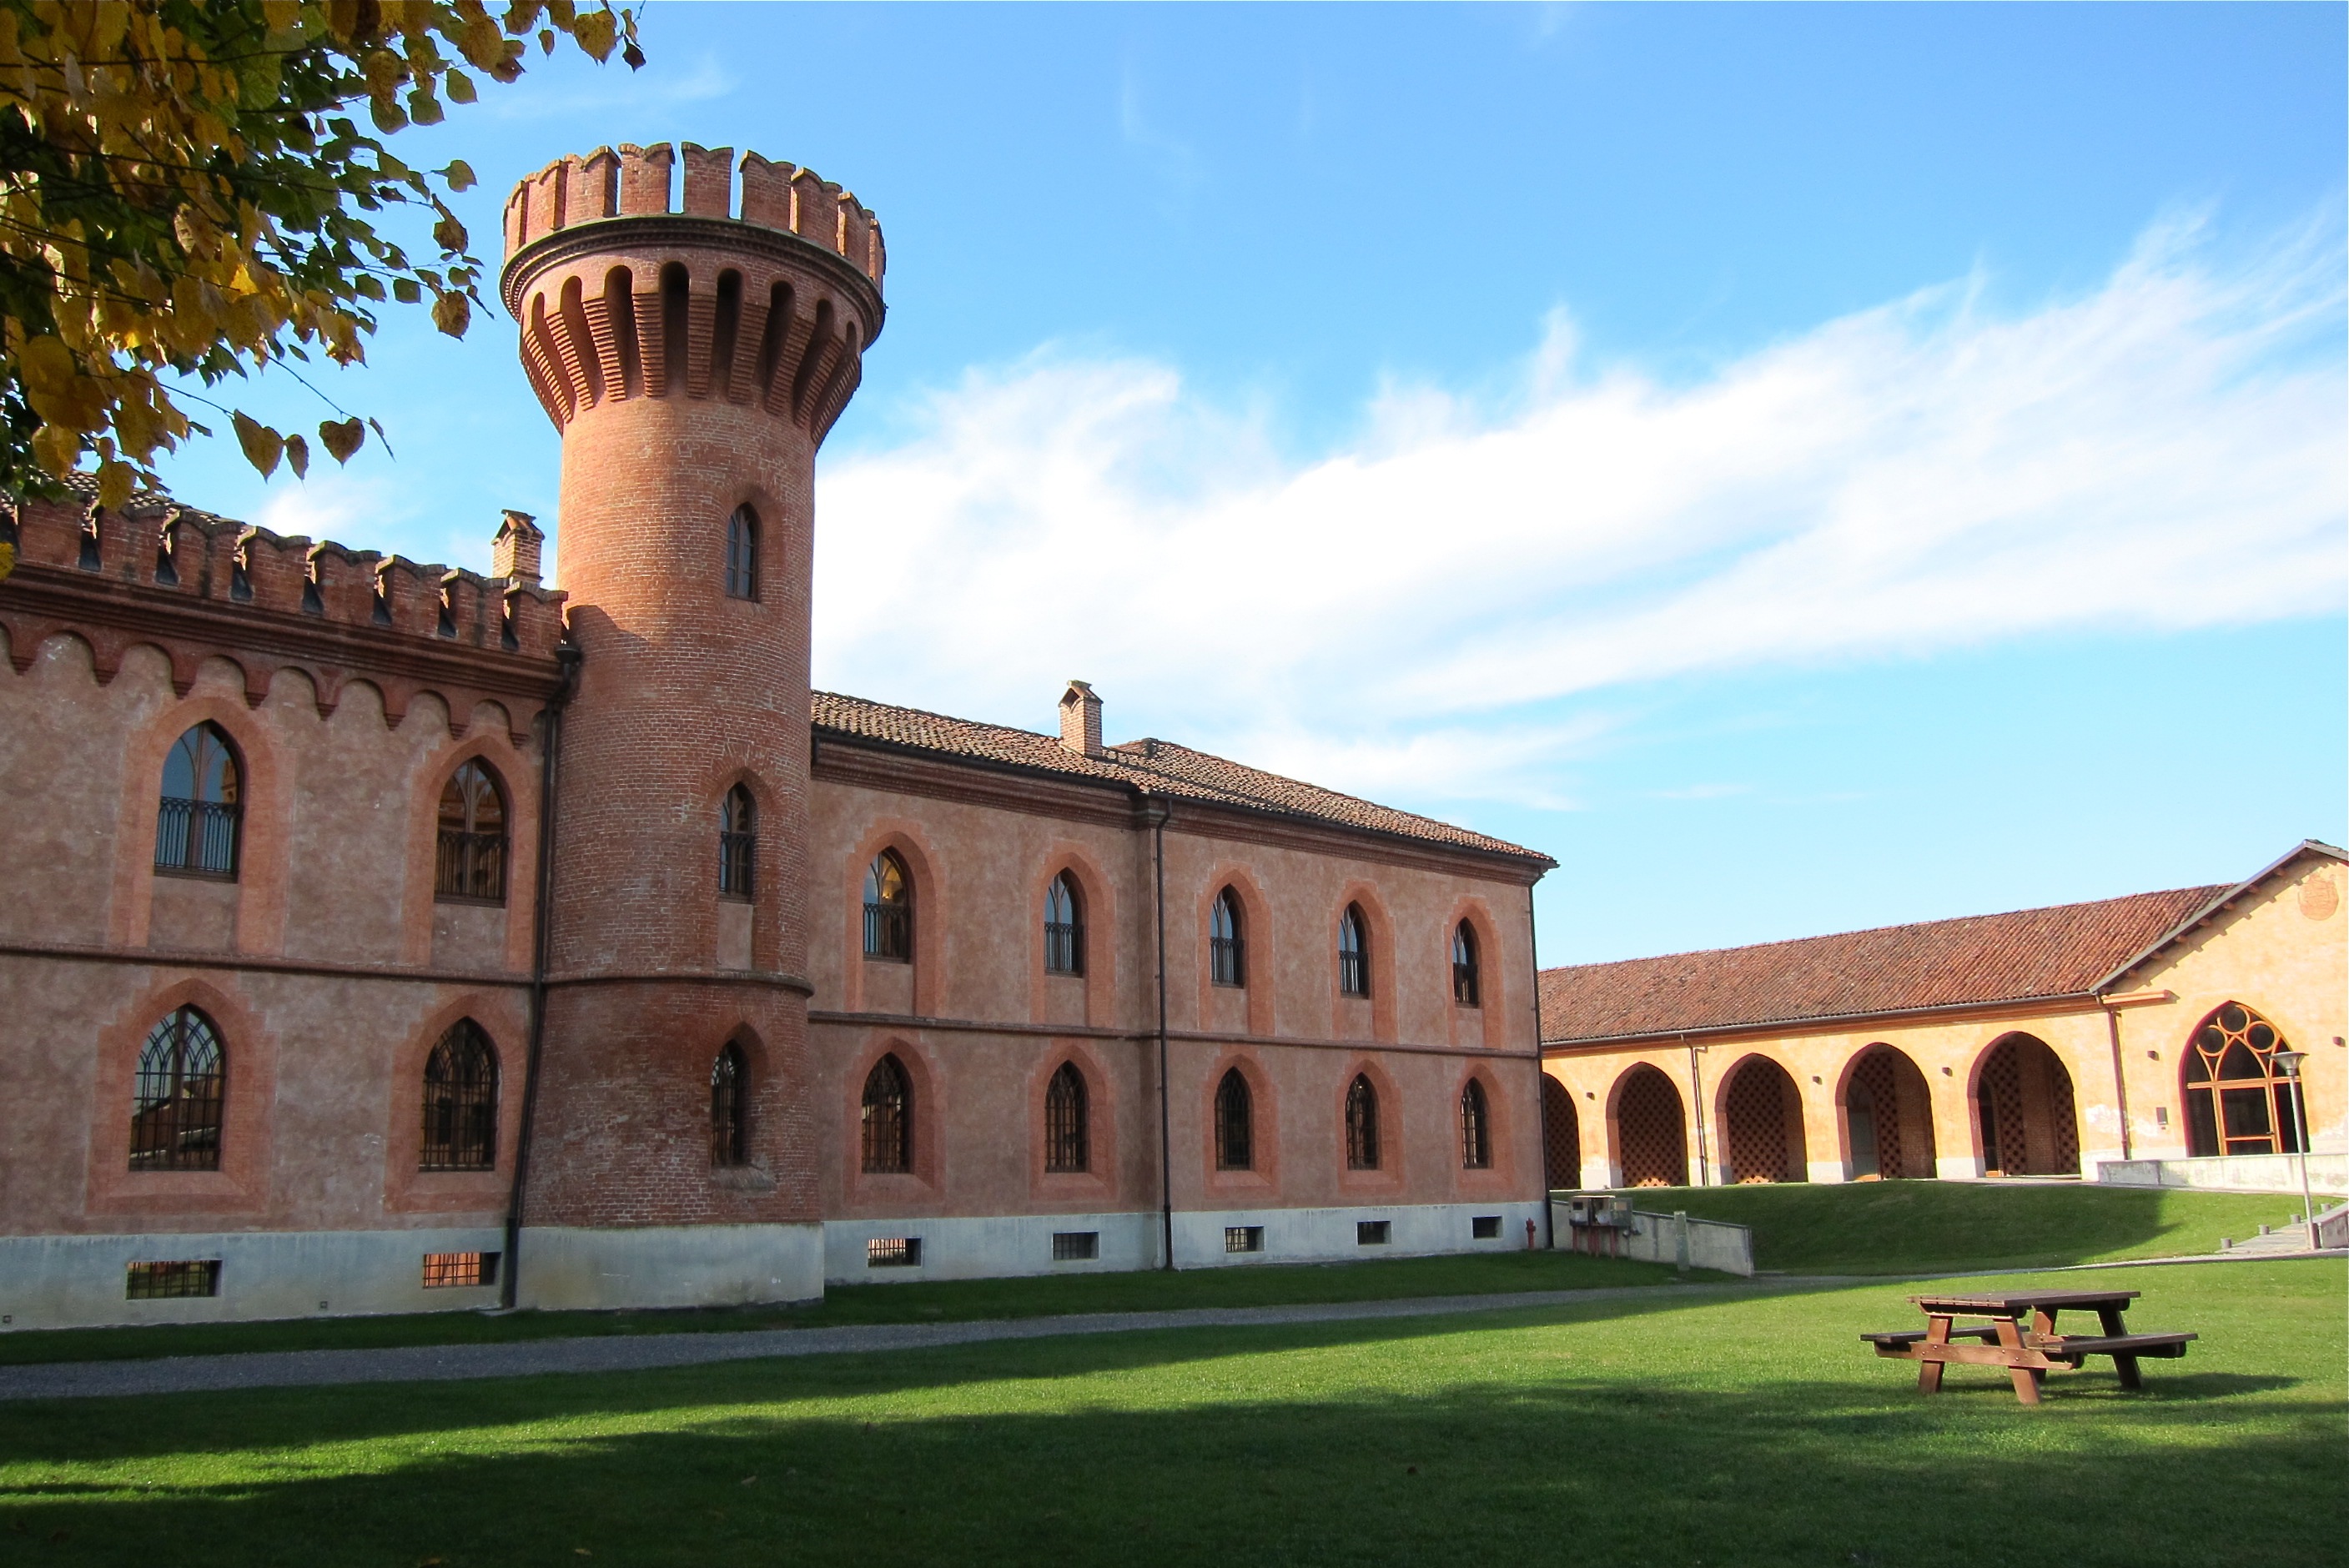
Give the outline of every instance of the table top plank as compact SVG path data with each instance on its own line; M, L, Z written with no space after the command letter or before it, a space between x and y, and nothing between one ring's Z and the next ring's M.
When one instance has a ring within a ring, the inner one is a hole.
M2102 1307L2121 1307L2141 1295L2137 1290L2088 1292L2068 1291L2023 1291L1994 1295L1938 1295L1911 1296L1911 1303L1928 1313L1956 1313L1974 1315L2015 1315L2036 1309L2073 1309L2092 1310Z

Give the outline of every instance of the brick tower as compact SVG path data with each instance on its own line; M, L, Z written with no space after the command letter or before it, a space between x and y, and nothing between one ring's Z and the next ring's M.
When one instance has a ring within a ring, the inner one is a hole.
M812 460L859 382L862 353L883 326L883 238L871 211L809 170L745 154L737 203L731 150L683 144L568 157L520 183L506 205L503 291L533 388L564 437L557 558L583 661L562 738L543 1044L527 1196L523 1299L549 1306L803 1298L822 1294L822 1243L806 1042L805 928ZM730 1044L741 1055L747 1106L740 1163L712 1159L712 1065ZM747 889L721 887L721 817L737 785L755 805Z

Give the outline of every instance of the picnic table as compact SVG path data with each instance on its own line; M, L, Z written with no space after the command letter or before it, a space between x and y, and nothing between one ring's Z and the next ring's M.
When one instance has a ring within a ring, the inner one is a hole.
M1909 1299L1927 1315L1926 1329L1862 1334L1879 1357L1919 1361L1919 1390L1929 1395L1940 1391L1944 1367L1951 1363L1998 1366L2007 1368L2019 1402L2036 1405L2045 1371L2056 1367L2075 1370L2091 1356L2111 1357L2123 1388L2140 1388L2139 1357L2178 1358L2197 1335L2187 1332L2127 1334L2122 1315L2140 1293L2130 1291L2034 1291L1973 1295L1920 1295ZM2090 1336L2057 1333L2057 1316L2064 1311L2095 1314L2101 1332ZM1957 1326L1960 1319L1988 1319L1979 1326Z

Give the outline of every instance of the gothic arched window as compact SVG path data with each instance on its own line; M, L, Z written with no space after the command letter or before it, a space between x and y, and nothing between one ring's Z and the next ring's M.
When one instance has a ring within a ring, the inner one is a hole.
M2274 1025L2242 1004L2230 1001L2208 1016L2191 1037L2181 1073L2190 1157L2295 1152L2302 1147L2292 1085L2274 1065L2275 1054L2287 1047Z
M137 1068L129 1160L132 1171L212 1171L220 1168L224 1099L225 1051L217 1030L206 1016L192 1006L181 1006L155 1024L142 1047Z
M1358 1074L1350 1087L1345 1102L1346 1147L1349 1170L1377 1170L1381 1161L1379 1111L1376 1091L1365 1074Z
M443 789L440 801L435 885L435 899L455 902L504 903L508 842L506 805L501 783L492 770L478 759L468 759L454 769Z
M1485 1092L1478 1079L1471 1078L1464 1087L1460 1104L1463 1170L1489 1170L1492 1161L1489 1109Z
M1089 1140L1088 1092L1083 1076L1073 1062L1066 1062L1054 1073L1046 1091L1045 1168L1048 1172L1082 1172L1089 1169Z
M867 1173L903 1173L912 1168L913 1111L910 1085L903 1066L894 1055L885 1055L869 1072L862 1096L862 1169Z
M1371 992L1371 972L1365 918L1359 905L1350 904L1340 918L1338 943L1340 988L1342 995L1367 998Z
M1253 1167L1253 1132L1252 1095L1246 1078L1237 1068L1229 1068L1219 1082L1215 1102L1216 1168L1226 1171L1246 1171Z
M913 911L911 884L903 863L894 851L885 850L871 861L865 881L864 901L864 954L867 958L910 963L913 952Z
M1233 987L1246 986L1246 966L1244 917L1236 891L1227 886L1217 893L1210 911L1211 974L1214 985Z
M185 731L165 758L157 820L155 866L158 871L233 881L237 875L241 831L242 769L233 743L219 726L206 721Z
M1084 934L1081 917L1081 908L1073 881L1065 871L1053 878L1046 892L1044 912L1045 966L1048 973L1073 975L1084 973Z
M498 1082L496 1052L479 1026L468 1017L451 1026L434 1047L423 1074L421 1170L490 1170L495 1167Z
M729 790L721 804L719 891L721 897L747 901L752 897L756 820L755 802L745 786L738 784Z
M730 515L727 525L725 591L730 597L755 601L759 596L758 563L760 519L754 510L747 504L738 507Z
M730 1042L717 1054L710 1075L710 1161L713 1168L739 1167L747 1161L748 1099L747 1066L739 1047Z
M1456 1004L1472 1007L1480 1006L1480 971L1477 936L1470 922L1464 919L1456 926L1454 934L1452 957L1454 996Z

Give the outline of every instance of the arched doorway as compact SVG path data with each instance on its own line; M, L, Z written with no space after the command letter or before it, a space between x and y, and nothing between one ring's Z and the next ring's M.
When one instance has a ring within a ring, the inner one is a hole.
M1541 1077L1544 1143L1547 1187L1552 1190L1578 1189L1581 1184L1578 1117L1569 1091L1557 1079L1545 1072Z
M1643 1063L1630 1069L1618 1083L1613 1119L1617 1156L1621 1183L1628 1187L1687 1185L1688 1178L1683 1103L1676 1087L1660 1069Z
M1724 1161L1732 1184L1806 1181L1807 1169L1799 1088L1782 1066L1768 1057L1752 1056L1733 1068L1723 1092L1721 1119Z
M1978 1073L1976 1101L1985 1174L2002 1176L2078 1174L2079 1168L2078 1135L2073 1085L2065 1066L2048 1045L2030 1034L2015 1033L1994 1043Z
M2190 1156L2199 1157L2299 1151L2298 1123L2288 1081L2277 1072L2273 1057L2286 1044L2274 1026L2248 1006L2230 1000L2206 1017L2189 1042L2181 1074Z
M1856 1059L1847 1077L1843 1099L1853 1180L1930 1178L1936 1171L1930 1092L1922 1073L1906 1054L1885 1044L1871 1045Z

